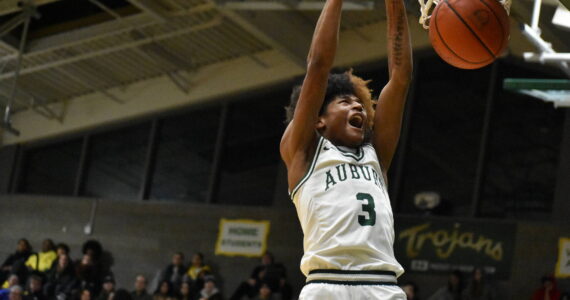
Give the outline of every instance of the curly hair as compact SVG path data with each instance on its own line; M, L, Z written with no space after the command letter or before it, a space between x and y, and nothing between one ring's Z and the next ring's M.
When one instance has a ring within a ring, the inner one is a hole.
M326 91L323 103L319 111L319 116L323 114L327 105L338 96L345 95L354 95L362 101L365 110L368 117L368 122L367 126L369 130L373 128L373 122L374 108L377 101L372 99L371 91L368 85L372 80L365 80L353 74L351 68L349 70L343 73L329 74ZM290 99L289 106L286 107L286 123L289 123L293 119L296 106L300 95L301 85L297 85L293 89Z

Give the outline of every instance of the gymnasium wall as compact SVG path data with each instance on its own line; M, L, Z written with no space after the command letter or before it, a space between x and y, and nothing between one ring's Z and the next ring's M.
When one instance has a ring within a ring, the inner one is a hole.
M298 268L302 252L302 235L293 206L284 195L276 196L275 207L254 207L118 201L100 199L98 203L93 236L83 234L83 228L88 221L94 199L27 196L6 196L0 196L0 219L4 225L0 227L0 257L5 257L14 250L17 239L26 236L37 249L42 239L49 237L55 240L69 243L72 249L72 256L78 259L82 242L89 238L99 239L114 258L114 270L119 286L131 289L134 277L140 273L152 277L169 262L173 252L182 251L188 255L195 251L201 251L219 274L226 294L231 293L240 281L248 277L251 270L260 261L251 258L214 256L214 246L220 218L247 218L269 220L271 225L268 243L278 260L287 266L290 281L298 293L304 279ZM540 276L553 273L556 261L559 236L570 236L570 228L547 223L519 221L517 227L510 281L496 282L502 299L527 299L538 286ZM420 286L420 296L425 299L446 282L446 276L432 274L428 275L408 272L399 281L412 280ZM562 290L570 290L570 280L558 282Z
M44 238L51 238L56 242L67 242L72 250L71 255L74 260L81 257L81 245L85 240L93 238L98 240L103 244L104 248L112 253L114 260L113 270L116 276L118 286L132 289L136 274L144 274L151 280L156 273L170 263L172 254L177 251L185 252L187 261L195 251L204 252L206 261L220 277L226 296L242 281L248 278L252 269L261 262L259 258L215 256L214 251L220 218L270 220L270 232L268 240L268 250L274 253L278 261L287 266L290 280L294 286L300 286L304 279L298 268L303 249L301 230L293 207L286 196L280 198L287 202L280 204L283 208L184 204L179 203L115 201L106 199L70 198L23 196L0 196L0 219L3 224L0 228L0 260L4 258L15 250L16 241L25 236L37 250ZM88 223L92 207L94 201L98 201L93 234L89 236L84 234L84 226Z

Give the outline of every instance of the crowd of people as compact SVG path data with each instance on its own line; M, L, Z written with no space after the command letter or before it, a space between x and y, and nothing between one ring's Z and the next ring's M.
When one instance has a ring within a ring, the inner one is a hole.
M436 290L427 300L498 300L502 298L495 285L485 277L485 271L481 268L474 268L470 278L464 281L464 273L458 270L453 271L449 274L447 283ZM533 300L570 300L570 295L566 293L562 294L558 288L556 283L556 279L552 276L543 276L541 279L541 284L528 299ZM419 300L418 294L420 289L412 280L400 285L406 294L408 300Z
M19 239L16 251L8 256L0 267L0 300L219 300L224 299L218 285L218 281L211 267L205 263L203 253L194 253L189 263L186 263L182 252L173 253L171 262L158 274L156 288L152 294L148 290L148 279L142 275L136 276L133 291L117 288L111 267L113 263L112 255L103 249L101 243L96 240L88 240L83 245L80 259L73 261L70 256L70 247L64 243L56 244L50 239L43 240L41 251L35 253L27 239ZM268 252L262 256L260 265L254 268L250 277L242 282L228 299L235 300L249 299L262 300L292 300L292 289L286 280L286 269L282 264L276 263L272 254Z
M223 299L236 300L293 300L293 289L287 281L285 266L276 262L272 254L268 252L262 256L260 264L253 269L249 278L240 283L229 297L224 297L218 285L219 281L212 267L205 263L203 254L195 252L186 264L184 254L179 252L173 254L171 262L156 276L156 289L152 293L147 290L149 286L148 279L142 275L135 276L133 291L117 288L111 267L113 263L112 255L103 249L101 243L95 240L86 240L81 249L81 258L74 261L70 256L70 247L64 243L55 244L51 239L44 240L40 251L34 252L29 242L25 239L19 239L15 252L8 256L0 267L0 300L219 300ZM494 284L487 280L483 269L476 267L466 281L464 272L456 271L450 273L446 284L435 291L427 300L491 300L500 299ZM568 294L561 293L553 276L542 276L541 284L529 298L533 300L569 300ZM408 280L401 285L409 300L418 300L419 289L417 284Z

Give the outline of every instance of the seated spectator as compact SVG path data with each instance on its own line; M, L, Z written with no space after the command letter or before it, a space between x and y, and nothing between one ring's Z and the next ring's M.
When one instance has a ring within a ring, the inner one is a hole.
M13 274L17 275L21 282L25 282L27 278L27 269L25 266L26 261L32 253L32 248L30 244L26 239L23 238L18 241L16 251L12 254L8 256L0 267L0 283L4 288L8 286L5 282L9 275Z
M472 274L472 277L466 288L463 293L463 300L492 300L497 298L495 290L485 278L484 270L480 268L475 268Z
M166 280L170 282L172 286L175 290L179 290L180 286L185 275L187 269L184 265L184 256L182 252L178 252L173 255L172 259L172 263L167 266L164 270L161 277L161 281Z
M85 242L82 247L82 254L90 256L95 269L97 274L97 281L100 282L107 276L112 276L111 268L113 264L113 260L112 255L108 252L104 251L103 247L99 241L92 239Z
M533 293L532 300L559 300L561 297L561 293L558 289L556 281L553 276L543 276L541 279L541 287L539 288Z
M450 274L447 285L440 288L427 300L462 300L463 285L462 274L459 270L455 270Z
M204 287L200 290L199 300L221 300L223 299L221 293L217 287L216 286L215 278L214 277L210 275L206 275L205 277L204 275Z
M280 293L283 300L290 300L292 297L292 289L286 281L286 268L281 264L275 263L273 255L267 251L261 258L261 265L258 266L253 270L251 275L247 282L242 282L238 287L230 299L233 300L239 300L246 296L252 298L257 295L262 283L266 283L273 293Z
M51 269L45 272L49 272L54 269L55 269L58 263L59 256L66 255L71 259L70 253L70 249L68 245L64 243L58 243L56 246L56 253L57 257L56 258L52 263Z
M152 299L151 295L147 292L147 279L142 275L138 275L136 278L134 286L135 286L135 290L131 292L131 296L133 300L152 300Z
M22 300L23 292L22 288L18 285L15 285L10 288L9 300Z
M1 288L0 289L0 300L8 300L10 292L10 288L18 285L19 284L19 280L17 275L13 274L12 275L11 274L6 282L6 286Z
M55 297L59 300L64 299L70 299L78 289L78 281L75 275L75 271L69 258L67 255L61 255L58 259L58 263L55 269L52 269L47 275L47 280L44 288L44 292L48 298Z
M26 290L24 293L24 300L47 300L47 297L44 295L43 290L43 278L36 274L30 275L27 292Z
M419 300L418 293L419 289L417 285L412 281L408 281L401 286L402 289L405 293L407 297L407 300Z
M192 285L189 280L184 280L181 285L178 295L178 299L181 300L192 300L198 297L196 295L190 286Z
M98 295L100 291L101 283L100 279L101 277L101 272L95 264L91 255L84 254L81 260L77 261L75 264L75 271L77 278L79 282L79 287L81 290L88 289L93 295Z
M204 258L202 253L198 252L193 255L190 266L189 267L187 273L188 277L193 281L194 281L200 278L203 278L204 276L212 273L212 270L210 266L204 264Z
M168 280L162 280L159 284L156 290L153 295L153 300L172 300L176 299L174 290L172 286L172 283Z
M57 255L55 245L51 239L45 239L42 243L42 250L38 253L30 255L25 264L32 273L36 272L40 274L44 274L51 269L53 262L57 259Z
M204 264L203 257L202 253L198 252L193 255L191 262L187 272L187 276L191 279L192 285L192 289L198 292L203 288L204 282L204 276L211 275L212 271L210 266Z
M93 298L93 294L89 289L85 288L83 289L82 289L79 295L79 300L92 300Z
M107 275L103 280L102 290L101 291L97 298L97 300L110 300L111 295L115 292L115 281L113 277L114 276Z
M276 300L278 299L272 291L268 283L262 283L257 294L254 299L255 300Z

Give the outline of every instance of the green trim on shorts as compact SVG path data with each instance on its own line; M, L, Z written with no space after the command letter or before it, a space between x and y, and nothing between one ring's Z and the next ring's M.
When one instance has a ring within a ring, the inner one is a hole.
M393 282L371 281L351 281L331 280L313 280L306 282L306 285L311 284L316 284L320 283L327 284L343 285L356 286L363 286L361 285L370 286L397 286L397 282Z

